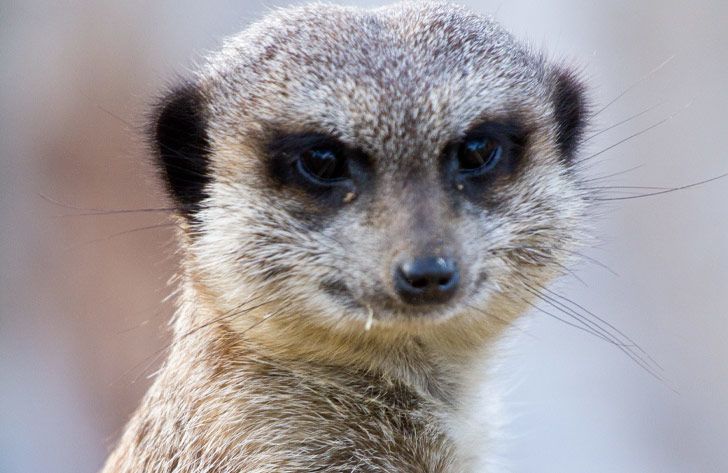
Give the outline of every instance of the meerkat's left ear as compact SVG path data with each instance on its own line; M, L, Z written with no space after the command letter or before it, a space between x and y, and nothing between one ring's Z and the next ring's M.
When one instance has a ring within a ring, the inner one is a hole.
M168 190L180 213L187 218L192 218L199 209L201 202L208 196L206 188L210 181L209 170L209 148L204 97L195 83L187 82L170 90L156 106L150 129L150 133L157 163Z
M556 140L562 155L569 161L573 160L576 153L582 141L589 117L589 110L585 87L582 81L575 72L559 66L553 72L551 98L556 126Z

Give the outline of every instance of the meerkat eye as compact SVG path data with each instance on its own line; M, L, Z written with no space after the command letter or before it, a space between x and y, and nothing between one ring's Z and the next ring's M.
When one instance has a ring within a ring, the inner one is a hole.
M312 148L301 153L298 159L298 167L300 172L309 179L327 182L340 180L346 178L348 173L347 167L344 159L341 153L334 149L328 148Z
M488 172L497 166L503 155L503 147L496 140L486 137L466 139L458 148L457 155L459 169L461 172L471 174L480 174Z

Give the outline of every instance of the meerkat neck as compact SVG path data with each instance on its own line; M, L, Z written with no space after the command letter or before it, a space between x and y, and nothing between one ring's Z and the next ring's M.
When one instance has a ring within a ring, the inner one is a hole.
M183 285L174 331L175 343L200 344L200 353L205 352L203 346L229 345L224 353L238 353L252 361L256 360L281 366L309 367L324 367L342 372L375 374L410 387L425 396L449 403L454 403L469 381L474 366L480 366L497 334L493 328L480 324L464 327L462 323L450 325L446 323L413 331L390 325L375 324L369 329L357 325L349 330L333 329L311 323L294 310L258 301L254 298L243 308L222 308L213 301L211 294L187 280Z

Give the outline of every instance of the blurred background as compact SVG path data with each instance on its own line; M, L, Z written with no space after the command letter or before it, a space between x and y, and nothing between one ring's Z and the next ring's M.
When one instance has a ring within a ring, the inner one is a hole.
M166 206L139 132L149 103L175 76L184 75L206 52L278 3L242 1L4 1L0 2L0 281L0 473L96 472L148 386L167 339L171 304L163 301L176 266L173 236L164 214L122 214L103 216L68 216L85 212L68 207L107 209ZM518 336L501 372L514 384L507 398L513 421L508 428L507 458L513 472L727 472L728 468L728 179L660 196L605 204L594 227L604 242L585 253L598 263L588 262L553 287L630 335L664 367L665 384L654 379L613 346L535 311L524 319L527 335ZM475 10L492 13L519 37L581 68L588 79L597 109L620 97L596 117L595 132L647 110L649 111L590 140L586 153L595 153L669 118L665 122L600 154L589 171L596 177L620 172L605 183L626 186L680 186L728 172L728 86L728 2L703 0L689 2L653 0L607 2L486 0L466 2ZM65 204L51 204L41 194Z

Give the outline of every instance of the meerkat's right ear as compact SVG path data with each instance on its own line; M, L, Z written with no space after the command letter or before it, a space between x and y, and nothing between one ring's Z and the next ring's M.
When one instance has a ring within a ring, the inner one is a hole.
M586 86L574 71L559 66L554 72L554 86L552 90L552 101L554 109L554 116L556 123L556 140L562 155L569 163L573 160L582 142L585 130L587 126L590 112L586 95Z
M168 92L157 104L150 128L150 133L157 163L170 194L182 215L190 219L199 208L200 202L208 196L206 186L210 182L209 169L209 148L204 99L197 85L193 83L184 83Z

